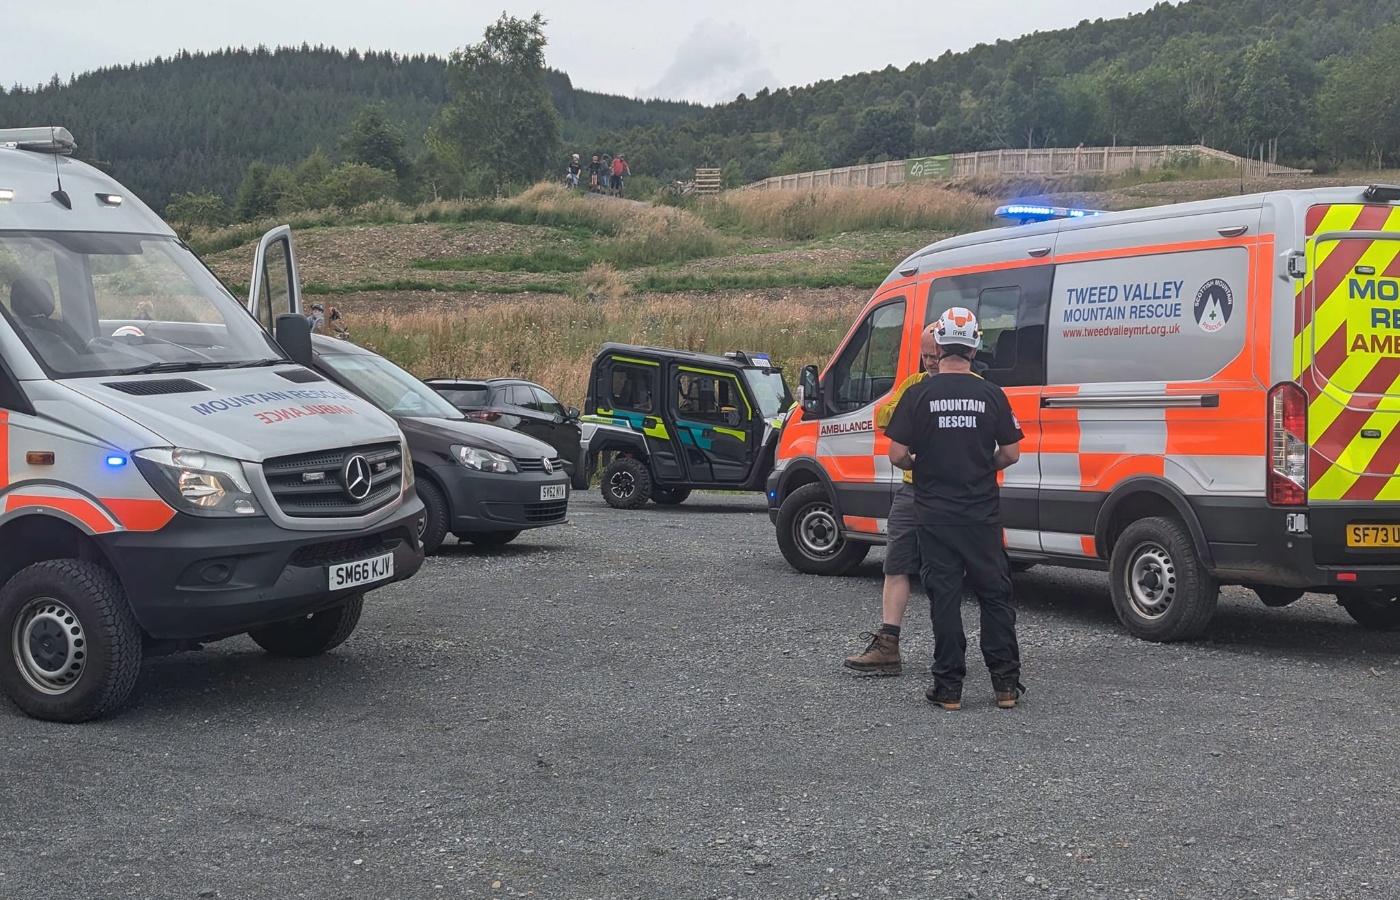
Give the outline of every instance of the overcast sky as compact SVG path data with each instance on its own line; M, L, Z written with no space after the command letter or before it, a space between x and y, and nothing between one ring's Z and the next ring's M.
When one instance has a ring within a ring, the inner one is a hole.
M34 86L56 74L62 79L101 67L142 62L188 50L308 44L446 57L452 50L481 41L484 29L504 11L524 19L539 11L547 19L547 64L568 73L576 88L634 97L719 102L766 87L799 86L893 65L901 67L986 42L1075 25L1083 19L1116 18L1151 8L1152 0L952 0L913 2L807 0L760 4L751 0L555 2L395 0L142 0L138 3L106 0L13 0L0 17L0 84Z

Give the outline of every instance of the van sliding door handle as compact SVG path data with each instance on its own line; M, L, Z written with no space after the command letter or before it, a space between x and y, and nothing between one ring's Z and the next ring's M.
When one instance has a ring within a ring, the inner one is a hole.
M1051 248L1048 247L1032 248L1028 251L1028 255L1035 258L1041 258L1046 256L1051 252Z
M1244 234L1249 230L1249 225L1237 225L1235 226L1226 226L1218 229L1218 233L1225 237L1236 237Z

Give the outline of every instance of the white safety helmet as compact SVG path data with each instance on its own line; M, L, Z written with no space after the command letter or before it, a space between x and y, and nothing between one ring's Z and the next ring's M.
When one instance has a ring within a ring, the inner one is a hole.
M954 307L945 312L935 323L935 342L941 346L961 346L980 350L982 333L975 316L968 308Z
M579 159L579 154L575 153L573 154L572 155L572 159L576 161L577 160Z

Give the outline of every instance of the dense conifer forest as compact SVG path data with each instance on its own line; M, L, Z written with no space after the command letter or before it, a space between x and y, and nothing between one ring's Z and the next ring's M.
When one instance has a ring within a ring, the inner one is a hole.
M1160 4L1141 14L998 42L923 61L794 88L768 89L715 106L611 96L574 89L568 74L546 69L542 74L560 121L557 165L540 164L539 178L559 175L569 151L626 153L634 172L662 179L685 177L697 166L721 166L730 185L795 171L925 155L1001 148L1195 143L1322 169L1342 163L1392 165L1400 145L1400 0L1193 0ZM301 205L376 192L411 201L500 190L501 182L446 173L451 140L442 115L471 79L453 76L454 60L305 46L188 53L0 91L0 126L63 124L77 136L82 157L102 165L157 207L178 197L218 198L236 215L240 195L271 181L285 202L294 183L327 184L316 202L303 190ZM246 194L243 214L267 208Z

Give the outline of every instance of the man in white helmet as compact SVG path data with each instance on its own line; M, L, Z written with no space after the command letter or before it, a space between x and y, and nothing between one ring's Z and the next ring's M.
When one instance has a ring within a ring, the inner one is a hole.
M966 674L966 641L960 610L963 581L977 596L981 610L981 646L999 708L1013 708L1022 692L1010 566L1004 550L996 473L1019 460L1019 443L1024 436L1002 389L973 373L972 362L981 343L981 332L973 312L956 306L943 314L934 326L935 340L941 351L940 376L919 382L903 396L885 432L891 443L889 458L894 466L913 471L923 583L928 594L935 641L934 683L925 693L929 701L945 709L960 709L963 682Z

